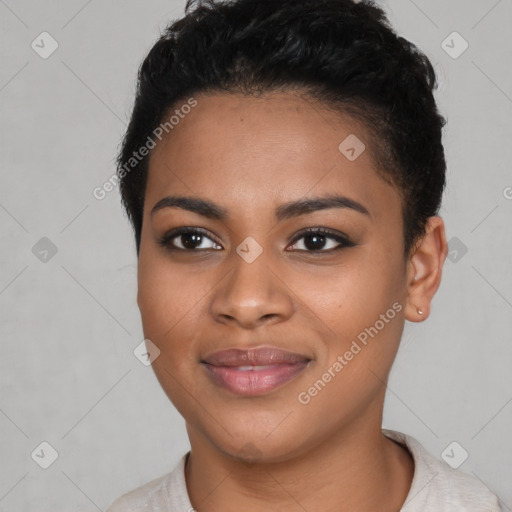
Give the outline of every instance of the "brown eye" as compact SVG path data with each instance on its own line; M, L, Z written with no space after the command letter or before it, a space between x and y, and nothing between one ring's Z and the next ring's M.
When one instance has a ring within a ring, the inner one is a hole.
M317 252L321 253L332 252L347 247L351 247L355 245L346 237L340 234L321 228L309 228L306 232L302 232L299 236L295 238L292 248L299 241L303 239L305 240L301 245L305 248L296 248L295 250L310 252Z
M159 244L171 250L180 250L194 252L211 249L216 250L222 249L222 247L209 237L203 229L185 227L174 229L167 233L159 240ZM213 243L213 247L207 243L208 240Z

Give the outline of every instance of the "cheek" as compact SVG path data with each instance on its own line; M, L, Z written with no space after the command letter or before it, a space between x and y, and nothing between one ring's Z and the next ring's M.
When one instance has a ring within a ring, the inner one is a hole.
M329 357L331 362L351 348L354 341L362 348L350 364L353 370L372 367L381 372L391 363L396 353L403 328L403 313L404 309L399 258L389 247L373 245L358 254L358 258L348 266L333 268L331 283L309 296L310 303L316 310L334 334L329 350Z
M152 368L163 389L173 404L180 410L186 408L186 390L193 391L194 382L190 377L190 370L193 360L192 345L186 341L190 339L190 316L194 311L176 291L176 287L169 286L168 282L159 272L153 271L149 273L141 272L141 278L139 282L139 301L144 337L151 340L160 350L159 356L153 361Z
M138 301L143 323L149 329L162 333L162 329L170 329L191 307L192 287L182 272L155 256L150 256L139 261L138 278Z
M371 258L371 255L361 251L346 265L333 267L330 271L328 277L321 282L310 283L306 285L307 292L306 299L310 306L315 308L325 320L334 326L336 330L346 331L353 326L358 326L365 322L384 304L389 293L389 287L388 270L381 261Z
M139 266L138 287L138 301L145 338L149 338L161 350L161 355L155 362L155 371L163 372L165 367L172 373L185 374L191 363L195 364L197 347L194 340L201 331L201 326L204 321L204 308L209 296L206 292L207 286L199 275L191 275L178 266L170 266L168 262L160 262L155 257L147 266L143 260Z

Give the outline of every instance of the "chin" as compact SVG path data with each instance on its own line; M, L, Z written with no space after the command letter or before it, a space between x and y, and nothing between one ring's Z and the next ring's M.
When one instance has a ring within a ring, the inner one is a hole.
M222 426L216 424L208 417L202 417L194 427L219 451L231 458L247 464L284 462L306 451L309 444L307 433L300 424L291 422L293 414L283 422L286 415L269 415L268 410L260 415L255 411L246 415L241 415L235 418L232 414L217 416L218 421Z

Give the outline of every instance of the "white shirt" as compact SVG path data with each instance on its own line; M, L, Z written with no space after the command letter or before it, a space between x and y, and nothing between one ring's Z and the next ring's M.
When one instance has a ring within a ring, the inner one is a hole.
M440 459L435 458L413 437L394 430L382 429L383 434L405 446L413 457L415 466L413 478L407 498L400 512L502 512L497 496L478 479L460 470L456 470ZM105 512L194 512L187 491L184 471L187 454L185 454L171 472L121 496Z

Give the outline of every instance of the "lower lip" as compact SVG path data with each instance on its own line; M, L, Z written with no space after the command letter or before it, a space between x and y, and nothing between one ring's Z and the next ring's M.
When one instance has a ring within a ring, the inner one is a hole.
M275 364L268 367L254 370L241 370L236 367L230 367L214 366L209 364L203 363L209 374L213 379L215 383L228 390L236 394L246 396L255 396L265 394L290 381L303 371L308 365L310 361L307 361L295 364Z

